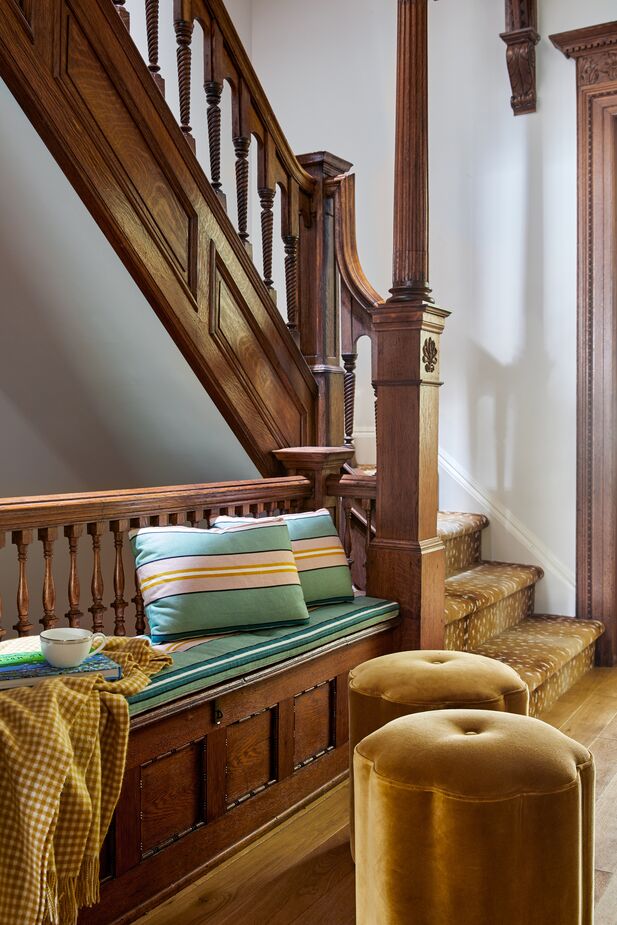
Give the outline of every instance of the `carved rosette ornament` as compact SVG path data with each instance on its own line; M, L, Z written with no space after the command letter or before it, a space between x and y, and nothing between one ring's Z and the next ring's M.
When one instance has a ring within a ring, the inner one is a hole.
M537 0L506 0L506 31L500 35L507 47L506 58L512 91L511 104L514 114L519 115L535 112L537 104L536 81L536 56L535 47L540 38L537 29Z
M423 347L422 358L424 364L424 368L427 373L432 373L435 371L438 357L438 352L436 344L433 338L430 337L425 340Z

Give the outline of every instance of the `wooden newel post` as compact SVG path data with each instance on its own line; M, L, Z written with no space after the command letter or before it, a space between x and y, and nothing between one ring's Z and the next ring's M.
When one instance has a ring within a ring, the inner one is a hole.
M318 152L299 156L298 161L317 181L312 204L309 225L301 222L299 280L298 284L300 348L317 382L319 390L319 410L317 426L317 442L325 446L342 444L344 439L344 371L341 367L338 280L335 250L335 188L332 184L333 178L347 173L352 166L349 162L327 152Z
M350 460L354 452L353 448L343 446L341 447L314 447L286 448L273 452L277 459L282 462L290 476L299 475L311 480L313 487L313 494L311 504L314 509L327 508L335 516L338 498L329 495L327 487L328 478L333 475L340 475L343 465Z
M427 14L428 0L399 0L393 276L391 298L373 313L376 355L376 386L379 411L377 418L377 489L376 538L369 548L368 594L398 600L402 618L402 648L440 648L443 644L445 552L437 533L439 385L440 336L449 313L434 304L428 282L428 41Z

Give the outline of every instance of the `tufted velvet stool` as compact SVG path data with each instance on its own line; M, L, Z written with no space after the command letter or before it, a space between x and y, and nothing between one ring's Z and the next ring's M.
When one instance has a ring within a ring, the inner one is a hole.
M401 717L360 741L353 756L356 791L356 925L561 925L591 925L593 912L593 825L594 763L589 751L542 721L514 714L472 710L443 710Z
M353 751L358 742L366 736L396 718L423 711L450 708L471 708L527 714L529 699L527 686L513 669L491 658L462 652L425 650L399 652L376 658L359 665L349 674L350 772L350 825L352 854L354 850L353 819Z

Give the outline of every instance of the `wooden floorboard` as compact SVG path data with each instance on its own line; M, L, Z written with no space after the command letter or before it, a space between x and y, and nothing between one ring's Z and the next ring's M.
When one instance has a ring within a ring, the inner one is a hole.
M348 791L346 783L334 789L140 920L136 925L353 925L355 919L354 896L354 867L349 853L347 824ZM617 925L617 669L594 669L560 699L542 718L590 748L595 757L597 774L596 848L596 925Z

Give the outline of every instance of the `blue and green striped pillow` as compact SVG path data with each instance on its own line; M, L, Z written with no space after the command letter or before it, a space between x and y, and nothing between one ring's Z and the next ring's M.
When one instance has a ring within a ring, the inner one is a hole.
M153 642L163 642L215 632L269 627L307 622L309 618L286 524L280 519L272 519L267 523L256 521L224 530L177 527L146 527L131 532L130 539L135 558L137 575Z
M317 511L286 515L282 517L287 526L304 596L307 606L312 606L352 601L354 597L351 575L345 553L330 513L325 508ZM219 517L214 522L214 526L224 529L230 528L240 523L265 523L281 518L266 518L256 521L250 518Z

